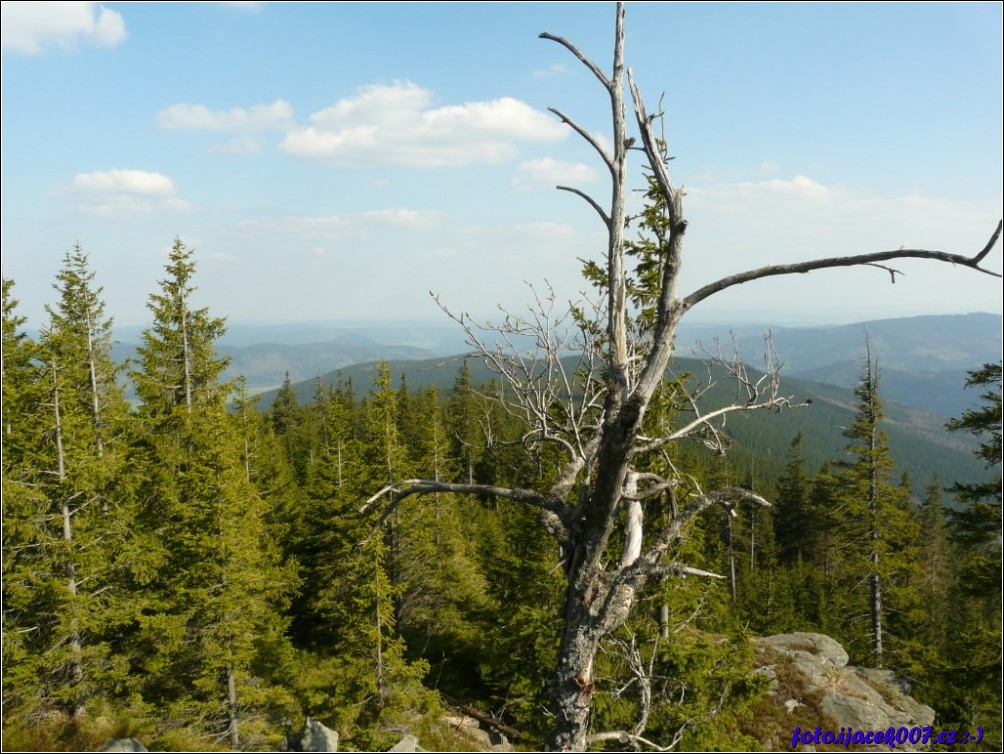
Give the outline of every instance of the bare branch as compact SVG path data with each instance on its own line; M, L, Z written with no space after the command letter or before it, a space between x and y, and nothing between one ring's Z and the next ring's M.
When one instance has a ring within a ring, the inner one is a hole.
M648 164L652 171L658 185L666 200L673 217L676 217L677 203L677 191L672 185L657 140L652 131L652 123L659 115L648 116L644 103L634 79L632 70L628 69L627 74L637 122L641 136Z
M410 479L390 483L368 499L358 512L363 513L375 502L381 498L392 493L396 503L411 495L443 492L502 497L557 512L563 507L539 492L532 490L508 488L485 484L454 483L423 479Z
M593 147L593 149L597 152L612 175L616 174L614 163L611 157L597 140L585 129L556 107L550 107L547 109L557 116L560 120L571 128Z
M659 567L653 570L653 575L657 576L674 575L683 577L690 576L695 576L705 578L712 578L722 580L726 577L712 572L690 567L675 561Z
M608 77L599 69L599 67L588 58L572 43L565 38L551 34L547 32L543 32L539 34L539 38L556 42L567 49L592 72L608 91L612 88L612 83Z
M641 736L625 731L612 731L600 733L592 734L587 737L587 742L591 744L615 741L627 745L632 744L636 745L640 744L654 751L661 752L666 752L674 750L675 743L668 746L663 746L653 742Z
M864 266L872 266L877 268L886 270L890 275L890 282L895 285L896 282L896 275L906 276L902 271L889 266L876 263L870 263Z
M682 300L681 307L684 312L705 299L728 288L767 277L807 273L822 269L871 265L892 260L913 258L939 261L967 267L992 276L1000 278L1003 274L981 267L980 263L999 240L1003 223L999 223L987 244L980 252L970 257L961 254L919 249L902 249L857 255L819 259L796 263L765 266L722 278L695 291Z
M654 473L637 473L633 472L627 477L632 484L625 484L621 497L626 500L635 501L642 501L680 484L677 479L666 479ZM640 490L636 486L642 482L648 482L652 485Z
M603 208L591 197L584 192L576 188L558 185L556 189L572 193L584 199L600 216L605 226L609 229L610 225L610 219Z
M542 522L549 533L562 544L568 540L569 533L565 519L570 509L561 500L532 490L507 488L486 484L454 483L423 479L410 479L389 483L368 499L358 511L363 514L370 506L383 497L390 497L390 502L381 515L377 523L361 544L366 545L389 518L403 500L412 495L445 492L460 494L468 494L485 497L500 497L539 508Z
M468 705L464 704L457 699L448 695L444 691L439 691L439 695L449 704L457 709L463 714L475 719L491 727L514 741L524 736L520 731L509 726L497 718Z

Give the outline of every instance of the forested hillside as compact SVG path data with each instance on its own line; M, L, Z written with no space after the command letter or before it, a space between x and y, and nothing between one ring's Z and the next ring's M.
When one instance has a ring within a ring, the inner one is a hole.
M813 472L843 452L846 442L843 431L853 420L855 400L853 391L803 379L782 377L782 392L811 402L795 411L776 413L750 413L732 418L725 430L735 441L730 451L734 467L743 469L759 488L767 488L782 469L790 441L798 434L804 435L803 456L807 468ZM989 474L973 453L977 444L972 438L949 433L939 417L912 407L889 403L883 428L892 438L892 452L900 467L912 475L918 495L936 475L944 481L984 478ZM400 361L391 359L345 367L296 383L290 381L283 388L262 393L257 406L266 411L281 392L293 391L300 402L309 403L317 389L318 381L325 385L349 384L359 398L370 389L383 363L396 380L401 380L412 388L435 388L442 393L450 389L461 369L467 369L475 385L489 382L495 377L480 358L455 356L448 358ZM700 402L706 411L728 405L735 399L735 384L718 368L712 367L711 386ZM672 374L685 375L691 386L708 382L708 363L692 358L677 358L672 363ZM567 368L573 369L575 357L565 357ZM860 346L863 358L864 338Z
M3 703L5 749L93 748L110 735L133 734L161 749L275 749L307 715L338 729L347 748L370 749L390 745L401 728L419 728L450 700L487 711L535 749L553 723L546 706L562 633L563 559L535 509L505 494L548 485L561 470L551 444L528 442L534 428L497 399L498 389L473 361L454 361L434 380L426 365L406 374L387 364L316 382L305 396L287 382L262 411L242 383L221 380L226 363L215 347L226 323L190 302L197 275L192 251L176 241L162 281L149 295L151 322L136 360L123 372L114 360L99 286L82 248L67 254L40 338L27 338L12 281L3 281ZM672 557L703 577L654 579L642 592L637 611L603 643L595 674L595 730L627 730L644 720L646 738L699 749L755 749L760 681L750 675L744 636L800 630L826 632L846 645L855 664L881 664L910 680L915 697L935 707L942 728L985 730L982 750L1000 747L1000 366L973 371L972 409L951 426L959 434L973 433L992 476L962 473L958 456L945 452L957 474L908 476L908 437L885 419L880 376L866 358L854 395L833 391L801 409L743 414L729 420L730 446L715 454L696 441L652 456L650 468L673 467L681 482L644 500L645 516L670 518L717 490L745 487L774 502L769 509L743 500L698 514ZM666 376L648 426L679 427L693 418L679 382ZM367 506L382 488L416 478L457 483L429 494ZM130 408L119 384L127 378L140 401ZM781 458L765 459L761 448L782 442ZM677 362L675 371L699 374L699 363ZM789 417L822 417L796 430ZM958 496L961 507L946 513L948 495Z

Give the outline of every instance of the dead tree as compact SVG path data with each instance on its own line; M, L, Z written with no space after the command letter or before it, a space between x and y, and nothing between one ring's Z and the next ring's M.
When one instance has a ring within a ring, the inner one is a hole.
M558 186L586 200L609 232L601 278L602 300L562 308L551 293L535 295L527 316L507 315L500 325L481 327L464 314L447 313L464 327L470 343L501 377L503 406L528 421L527 443L553 443L562 449L565 462L556 480L547 490L418 479L395 481L374 494L363 508L386 501L382 522L408 496L439 492L506 498L539 510L544 527L560 544L567 581L559 657L550 688L554 726L545 743L550 750L584 750L590 741L627 740L657 748L666 746L645 741L640 730L588 734L588 726L595 690L594 662L602 641L626 622L642 589L652 580L674 574L714 576L673 560L674 545L687 534L688 526L711 505L731 507L742 501L768 505L766 499L739 488L678 494L680 474L657 475L639 467L642 457L686 438L698 438L714 446L719 440L716 422L731 412L786 408L794 404L779 392L776 361L768 359L763 377L753 379L738 360L723 363L740 385L740 398L732 405L703 413L695 397L688 399L692 414L663 432L646 434L643 423L655 393L664 383L679 321L692 307L723 290L764 278L840 267L873 266L897 276L889 261L910 258L945 262L1001 277L981 265L1000 238L1000 223L983 249L972 256L933 250L903 249L762 267L728 275L684 295L678 290L686 225L683 192L671 182L664 144L654 131L662 113L649 113L624 59L624 7L618 3L612 72L608 75L566 39L546 33L539 35L564 47L592 72L610 99L613 141L609 152L583 127L556 107L550 110L590 145L611 174L611 197L607 207L575 187ZM643 305L644 323L631 290L631 257L625 254L629 153L641 153L652 199L660 203L662 216L656 233L658 277ZM666 510L645 522L643 502L667 498ZM635 130L629 135L625 92L632 105ZM578 353L578 368L571 368L563 355ZM527 352L526 337L537 345Z

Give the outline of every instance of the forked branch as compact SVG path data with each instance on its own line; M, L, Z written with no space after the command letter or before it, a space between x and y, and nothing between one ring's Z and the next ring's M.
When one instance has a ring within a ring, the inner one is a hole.
M535 507L541 510L542 519L546 528L559 542L567 542L568 532L565 519L568 509L560 500L533 490L517 488L509 488L488 484L466 483L455 483L424 479L408 479L389 483L364 502L359 512L364 513L375 503L386 496L390 501L373 530L362 543L367 544L375 533L387 520L400 503L409 496L418 494L445 493L467 494L482 497L500 497Z
M684 312L705 299L728 288L767 277L807 273L821 269L860 266L880 266L882 262L899 259L922 259L939 261L967 267L991 276L1001 278L1001 273L979 266L1000 239L1004 220L998 225L985 246L973 256L933 250L913 249L903 249L848 256L825 258L796 263L766 266L724 277L695 291L682 300L681 307Z

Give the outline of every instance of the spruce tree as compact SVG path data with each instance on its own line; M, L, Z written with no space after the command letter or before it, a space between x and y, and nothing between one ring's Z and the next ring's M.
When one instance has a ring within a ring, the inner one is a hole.
M935 702L943 722L962 729L974 729L978 724L988 733L982 745L988 751L1001 749L1002 686L1001 671L1002 611L1001 594L1001 365L999 361L970 372L967 387L984 387L980 407L968 410L947 425L951 431L969 431L981 440L977 452L988 468L997 470L988 481L956 482L951 489L956 495L961 507L946 509L955 548L953 583L948 602L952 607L941 694Z
M805 472L802 451L802 435L800 431L791 442L787 464L783 474L778 481L774 517L774 522L780 562L788 564L806 560L808 552L811 548L811 537L809 507L809 481Z
M949 422L946 426L951 432L967 431L981 441L976 453L989 469L998 469L990 479L978 482L955 482L951 489L961 504L961 508L948 510L953 539L964 547L970 560L969 580L976 591L1000 596L1001 571L1002 495L1001 477L1002 439L1001 431L1002 421L1002 366L1000 362L984 364L980 369L971 371L965 386L987 388L981 395L982 406L964 412L962 416Z
M35 613L33 643L24 669L35 675L43 705L66 711L75 720L82 718L90 701L124 685L126 674L124 658L112 645L111 637L121 635L131 621L131 604L125 591L130 565L133 506L126 470L123 436L128 412L110 355L111 321L105 318L100 288L95 286L86 255L78 245L66 256L54 286L60 298L55 305L46 307L50 318L35 352L38 359L35 416L40 432L34 436L27 461L35 500L44 499L46 512L25 525L36 527L35 547L21 551L30 564L23 586L33 595L28 610Z
M476 558L476 529L471 517L475 505L449 493L438 493L402 506L398 528L399 546L395 564L395 577L403 586L398 608L398 629L409 644L412 656L418 654L429 660L440 687L455 696L464 697L476 681L475 669L484 643L478 622L487 606L486 583ZM401 432L407 444L411 467L419 474L434 479L455 478L461 463L450 457L443 412L436 389L431 387L408 395L405 401L400 391L398 401Z
M151 583L141 618L147 654L142 663L148 679L146 693L186 727L213 740L225 740L233 747L262 742L264 712L278 700L268 681L283 668L269 667L264 658L282 657L286 624L282 613L297 582L294 570L282 562L279 551L265 524L267 505L250 482L243 439L225 407L231 386L219 379L227 361L216 356L215 341L224 332L224 321L192 305L194 254L177 238L159 291L149 298L155 322L144 334L139 363L133 374L142 404L138 412L144 428L147 477L145 523L152 545L155 538L164 565Z
M36 464L41 438L39 430L45 392L36 358L37 346L22 329L26 318L17 314L17 301L13 296L13 281L4 278L2 282L2 436L3 582L3 703L5 732L17 726L17 721L29 717L49 701L39 687L38 662L48 643L42 639L41 595L38 589L38 564L53 545L48 501L35 482L37 477Z
M297 543L308 589L296 603L295 635L304 652L302 670L296 684L307 714L336 725L353 745L372 749L392 743L385 729L402 723L405 714L429 707L433 697L420 686L429 666L424 662L408 662L405 642L397 630L403 582L392 575L401 550L402 524L408 513L398 513L392 531L375 530L376 518L360 515L359 508L369 490L409 471L410 461L398 427L397 399L386 364L380 366L374 388L360 406L348 385L318 390L311 410L317 415L315 443L318 455L304 492L309 500L303 534Z
M881 668L890 653L890 638L892 655L900 654L904 648L900 641L908 636L911 629L901 624L907 605L913 602L910 581L917 571L916 547L918 526L908 487L893 484L894 464L886 434L881 427L884 412L879 393L878 369L866 340L866 357L861 382L854 391L858 401L857 414L845 433L850 442L846 451L848 457L834 464L837 498L837 536L841 539L842 563L836 575L851 604L861 606L860 614L853 607L845 614L850 625L867 613L869 659ZM852 653L862 653L861 632L848 628ZM890 637L890 616L899 617ZM903 658L898 657L894 662L902 666Z

